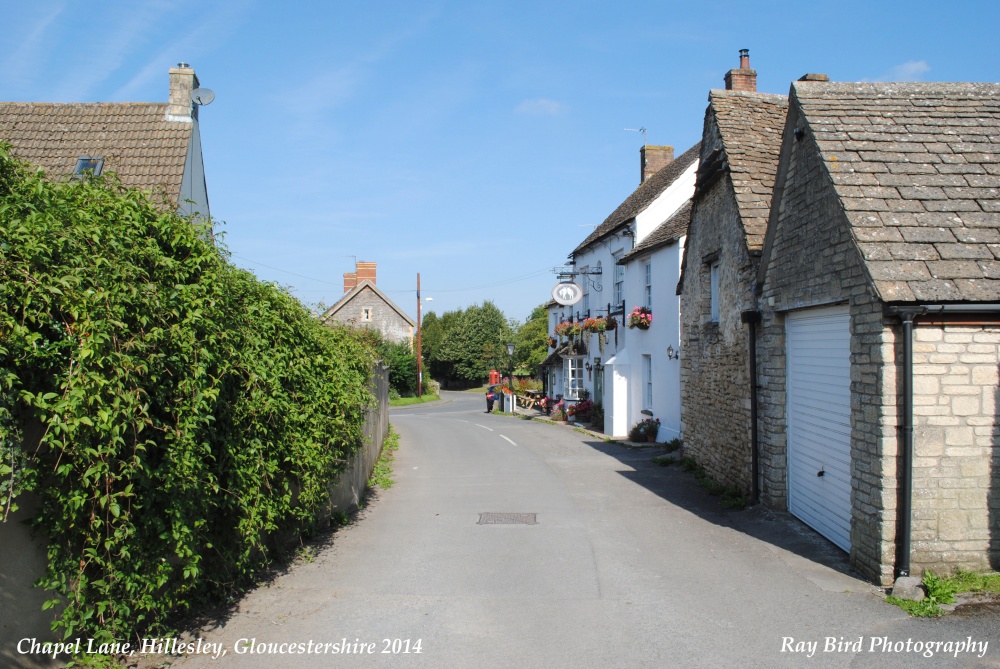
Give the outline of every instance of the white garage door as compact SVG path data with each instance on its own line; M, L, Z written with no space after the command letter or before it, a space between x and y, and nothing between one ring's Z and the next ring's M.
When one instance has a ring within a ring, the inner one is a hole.
M805 310L789 314L786 321L787 384L788 488L789 511L846 551L850 551L851 486L850 471L850 320L848 306Z

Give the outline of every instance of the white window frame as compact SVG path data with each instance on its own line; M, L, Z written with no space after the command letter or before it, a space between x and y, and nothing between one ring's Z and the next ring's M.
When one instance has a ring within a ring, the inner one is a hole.
M581 356L568 356L564 358L564 395L565 399L574 400L578 400L580 396L580 391L584 389L583 380L583 372L584 358Z
M624 298L624 289L625 267L618 263L624 253L620 251L613 255L614 271L613 293L614 301L614 305L622 304Z
M719 302L719 261L716 260L711 263L710 268L710 318L711 322L719 322L720 315Z
M652 265L651 260L647 260L644 265L645 283L644 289L645 305L652 312Z
M642 354L644 384L643 401L643 409L651 411L653 406L653 377L652 356L648 354Z

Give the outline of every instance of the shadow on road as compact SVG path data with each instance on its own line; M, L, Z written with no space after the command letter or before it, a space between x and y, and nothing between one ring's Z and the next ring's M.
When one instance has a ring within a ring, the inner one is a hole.
M698 485L693 474L682 469L679 465L663 466L656 464L652 458L665 452L658 448L631 448L615 442L584 440L582 444L618 460L623 466L620 475L652 492L666 501L699 517L707 522L734 530L813 562L854 578L864 580L850 568L849 555L840 549L790 514L769 509L759 505L741 510L731 510L721 507L721 497L711 495Z

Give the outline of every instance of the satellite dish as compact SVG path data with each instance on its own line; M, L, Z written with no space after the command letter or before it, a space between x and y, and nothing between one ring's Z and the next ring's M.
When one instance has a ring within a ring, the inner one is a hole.
M205 88L196 88L191 93L191 99L194 104L205 106L210 104L215 98L215 93L211 89Z

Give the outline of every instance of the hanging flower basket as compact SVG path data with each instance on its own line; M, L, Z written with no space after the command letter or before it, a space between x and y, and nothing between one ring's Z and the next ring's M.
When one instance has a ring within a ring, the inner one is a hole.
M565 321L555 326L554 331L555 334L560 337L572 337L580 334L581 331L579 323L569 321Z
M556 338L554 337L549 337L547 342L549 347L551 348L555 348L557 346L558 342Z
M607 328L607 322L605 318L601 317L595 318L588 318L581 322L581 328L583 332L596 333L604 332Z
M627 324L629 328L636 328L644 330L648 329L652 322L652 314L650 310L643 306L636 306L629 315Z
M618 320L613 316L609 316L605 319L606 321L606 330L611 331L616 330L618 326Z

